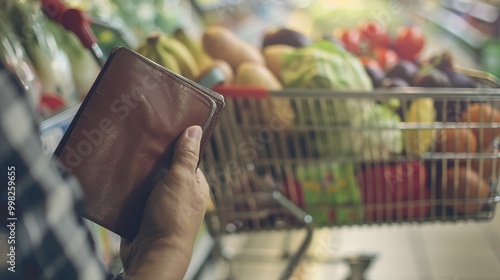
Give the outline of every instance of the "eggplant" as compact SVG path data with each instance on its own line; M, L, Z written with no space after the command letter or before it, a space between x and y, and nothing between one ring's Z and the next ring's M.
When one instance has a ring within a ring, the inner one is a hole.
M370 78L372 82L374 88L377 88L382 86L382 81L384 80L385 76L385 74L383 70L382 69L368 66L366 66L365 69L366 72Z
M450 81L452 87L457 88L476 88L477 86L476 82L471 78L455 71L447 71L446 74Z
M416 64L412 62L405 60L404 60L397 63L392 67L388 70L386 76L392 78L397 78L402 79L408 83L408 84L412 82L414 79L419 70Z
M433 57L429 60L429 63L435 67L437 69L446 73L450 71L454 71L454 63L453 58L450 52L446 51L439 55L437 55Z
M450 83L450 86L456 88L476 88L477 86L476 82L471 78L455 71L453 58L450 52L446 51L447 52L435 56L430 59L428 63L432 66L446 74Z
M271 29L266 32L264 36L263 43L262 47L264 48L270 45L274 45L281 44L287 45L298 48L307 46L311 44L312 42L311 38L297 31L291 29L285 28L278 28L276 29Z
M413 81L413 85L419 87L450 87L451 85L450 81L447 75L443 72L431 66L426 66L419 71Z

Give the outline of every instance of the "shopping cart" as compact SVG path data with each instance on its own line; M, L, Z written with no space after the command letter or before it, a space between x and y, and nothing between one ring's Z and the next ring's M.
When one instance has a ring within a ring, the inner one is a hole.
M500 93L496 79L483 73L461 69L480 83L478 89L437 89L407 88L369 92L335 92L324 90L286 90L270 92L261 89L222 87L214 88L226 97L227 106L201 164L211 187L216 210L207 213L206 222L213 235L219 238L227 234L273 230L306 229L307 233L298 250L289 259L288 264L279 279L289 279L311 242L314 228L344 226L436 222L454 222L462 220L485 221L492 219L496 203L500 201L497 191L500 157L497 138L480 153L438 149L444 139L439 138L446 130L459 131L466 128L481 130L479 142L492 133L499 134L500 128L498 121L482 119L480 123L471 122L469 118L459 121L463 111L471 106L491 106L500 109ZM411 113L411 105L418 100L430 100L437 120L429 122L417 118L409 122L398 121L379 123L363 119L354 127L350 119L367 105L374 106L396 106L392 109L403 119ZM475 170L483 179L481 187L461 182L460 171ZM358 193L337 192L331 195L339 185L338 181L348 182L354 177ZM391 147L392 143L383 143L399 136L403 137L403 149ZM288 107L285 111L292 114L287 120L283 120L282 106ZM315 196L309 191L316 188L319 195ZM447 143L454 147L459 143Z

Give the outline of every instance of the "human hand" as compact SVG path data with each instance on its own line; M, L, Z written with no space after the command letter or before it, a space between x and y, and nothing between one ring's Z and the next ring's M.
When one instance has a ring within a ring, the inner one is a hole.
M120 253L125 273L125 279L182 279L189 263L195 239L205 213L209 197L209 188L203 173L197 168L202 130L198 125L187 128L179 138L176 144L172 165L170 169L151 193L146 204L138 235L132 242L122 239L120 249Z

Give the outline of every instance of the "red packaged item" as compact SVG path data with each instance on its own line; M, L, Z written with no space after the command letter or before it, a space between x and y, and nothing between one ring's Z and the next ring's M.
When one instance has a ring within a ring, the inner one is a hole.
M379 164L368 167L358 174L358 181L360 186L365 216L365 220L369 222L374 222L390 220L413 220L427 216L430 209L430 194L426 186L426 182L427 178L424 163L417 161L394 164Z

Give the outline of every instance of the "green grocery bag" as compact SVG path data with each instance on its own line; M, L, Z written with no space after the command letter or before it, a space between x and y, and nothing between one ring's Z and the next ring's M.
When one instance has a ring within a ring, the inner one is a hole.
M363 214L361 202L361 197L355 174L354 165L343 163L323 163L300 166L297 167L296 176L304 191L305 201L305 205L304 210L313 217L315 226L327 226L356 224L361 222L363 218Z

